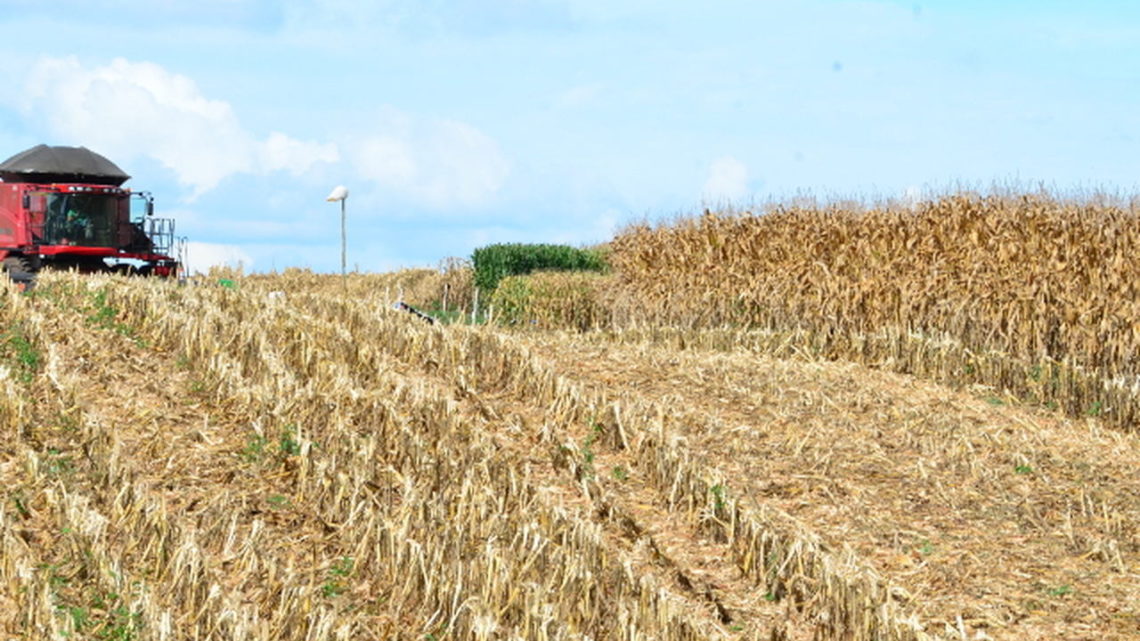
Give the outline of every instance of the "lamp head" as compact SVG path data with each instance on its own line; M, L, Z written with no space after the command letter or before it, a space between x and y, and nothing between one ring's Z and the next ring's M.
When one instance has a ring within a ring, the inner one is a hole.
M346 199L349 193L347 188L342 185L334 188L325 200L331 202L338 201L342 201Z

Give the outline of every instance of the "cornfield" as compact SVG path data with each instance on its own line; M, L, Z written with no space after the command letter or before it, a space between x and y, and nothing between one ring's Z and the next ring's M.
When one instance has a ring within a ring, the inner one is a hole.
M742 327L797 335L796 343L818 355L880 365L953 383L990 385L1038 403L1061 406L1071 413L1102 415L1129 429L1140 419L1137 392L1140 388L1140 304L1136 282L1140 282L1140 218L1132 206L1095 201L1066 202L1042 195L986 196L959 194L904 209L781 208L764 215L702 215L668 227L633 226L613 241L611 258L621 299L638 313L619 317L619 324L698 328Z
M595 273L581 272L539 272L531 275L507 277L501 280L489 301L496 321L509 326L533 325L545 328L559 328L572 327L583 331L609 326L611 314L605 298L604 286L610 282L609 278Z

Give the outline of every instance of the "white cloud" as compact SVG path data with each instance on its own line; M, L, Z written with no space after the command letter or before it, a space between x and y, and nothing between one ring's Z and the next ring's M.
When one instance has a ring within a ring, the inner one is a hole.
M417 163L413 156L413 150L409 142L393 135L378 135L362 140L356 148L354 156L358 170L364 175L381 183L386 186L390 186L410 188L417 179Z
M71 144L88 146L121 164L133 157L150 156L174 172L180 183L191 188L195 197L217 186L222 179L237 173L264 173L283 170L299 175L319 162L335 162L340 157L335 145L296 140L275 131L265 140L259 140L243 128L229 103L204 97L193 79L169 71L156 64L116 59L106 66L87 68L74 58L43 58L29 71L22 107L27 118L40 119L50 134Z
M339 153L336 145L331 143L324 144L297 140L279 132L272 132L266 141L258 146L261 169L265 171L276 171L283 170L298 176L305 173L317 162L332 163L339 161Z
M458 121L418 119L389 108L380 117L375 134L364 136L352 145L351 158L357 170L364 178L378 182L381 186L418 205L440 209L483 205L501 189L509 173L509 166L495 140L470 125Z
M316 224L310 217L300 213L287 216L266 218L212 215L196 209L176 209L160 207L161 217L174 218L178 235L187 235L196 238L206 237L234 242L243 242L254 240L261 242L286 238L311 237Z
M247 271L251 268L254 262L250 255L238 246L222 244L197 242L192 241L187 243L185 266L186 272L190 274L205 273L213 266L243 267Z
M601 83L588 84L575 86L560 93L554 98L554 104L557 108L566 109L576 109L591 105L595 102L602 93L604 88Z
M707 201L736 203L747 199L751 194L748 182L748 169L743 163L731 156L727 156L716 159L710 166L701 196Z

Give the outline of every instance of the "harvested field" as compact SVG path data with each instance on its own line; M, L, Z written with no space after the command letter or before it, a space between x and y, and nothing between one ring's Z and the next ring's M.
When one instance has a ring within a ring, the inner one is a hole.
M698 508L706 499L685 485L674 496L689 508L627 512L612 495L618 480L590 473L567 455L605 409L533 361L523 348L482 330L438 329L377 304L332 294L272 298L253 281L231 288L59 276L45 278L33 297L8 294L8 312L28 326L29 343L43 354L43 364L26 383L9 375L6 385L27 385L6 397L0 578L6 605L3 632L34 638L75 637L266 639L383 638L766 638L792 630L784 606L746 589L723 596L687 577L689 554L731 578L731 557L701 532ZM661 527L685 545L651 534Z
M529 340L573 378L619 398L678 408L670 420L689 448L706 456L746 504L777 508L817 533L832 549L849 549L897 588L897 594L928 627L965 630L998 638L1140 638L1140 493L1140 442L1093 419L1072 420L1053 412L1010 406L986 387L959 392L908 377L847 364L805 359L776 359L745 351L677 350L674 334L666 344L621 332L609 335L529 334ZM700 332L689 332L692 344L701 342Z
M746 349L687 349L637 333L513 333L489 327L433 326L390 308L382 295L345 295L334 277L326 288L302 278L236 278L234 287L50 274L32 295L3 294L11 329L3 342L0 413L0 632L17 638L268 639L1140 639L1136 436L1103 428L1097 419L1073 420L851 364L767 357ZM363 276L351 276L348 292L377 291Z

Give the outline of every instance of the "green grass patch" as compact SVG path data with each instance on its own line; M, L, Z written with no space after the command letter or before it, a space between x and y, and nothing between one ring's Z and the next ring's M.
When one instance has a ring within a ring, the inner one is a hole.
M42 365L42 356L38 348L30 339L22 323L16 323L0 332L0 358L11 365L18 380L26 385L31 382Z

